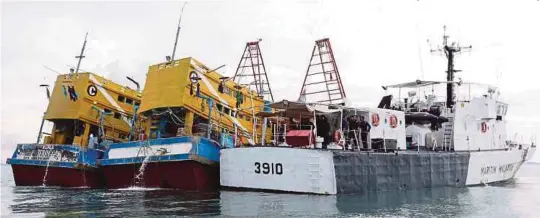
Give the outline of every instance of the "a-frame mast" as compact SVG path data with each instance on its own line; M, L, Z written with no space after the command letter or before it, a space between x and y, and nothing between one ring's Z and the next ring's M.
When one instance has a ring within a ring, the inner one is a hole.
M315 102L329 104L344 104L346 96L342 83L339 72L330 42L328 38L316 40L312 53L303 84L300 92L299 101L311 103Z
M261 96L266 100L273 102L274 100L266 70L259 43L261 39L257 40L259 41L247 42L242 56L239 63L236 71L233 78L233 81L241 85L245 85L249 87L255 89L259 96Z

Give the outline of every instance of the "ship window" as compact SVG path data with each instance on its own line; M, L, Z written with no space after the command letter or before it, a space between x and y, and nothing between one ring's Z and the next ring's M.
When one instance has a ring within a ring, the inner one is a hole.
M224 107L223 113L227 115L230 115L230 109L228 107Z
M75 130L74 135L77 136L82 136L80 135L84 134L85 128L85 123L77 120L75 122Z
M98 126L94 125L91 124L90 127L90 134L93 134L94 137L97 137L99 134L99 130Z
M222 112L223 106L221 104L217 104L217 108L219 112Z
M116 112L114 114L114 118L116 119L120 119L121 118L121 114Z
M125 98L124 96L120 95L118 97L118 101L120 102L124 102Z
M127 97L125 102L128 104L133 104L133 99L128 98Z
M110 113L113 112L109 109L105 108L104 111L106 113Z
M127 136L125 134L119 133L119 138L122 139L127 139Z

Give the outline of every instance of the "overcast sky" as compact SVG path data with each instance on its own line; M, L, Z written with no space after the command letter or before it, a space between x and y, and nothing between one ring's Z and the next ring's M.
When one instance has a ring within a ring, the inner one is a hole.
M349 100L355 104L375 107L384 93L380 86L419 79L444 80L445 60L442 56L430 53L430 49L441 43L443 25L447 25L450 36L464 45L473 45L472 51L459 56L455 67L464 71L456 75L464 80L498 85L507 102L511 103L508 116L510 134L518 133L527 141L532 135L540 133L540 88L538 84L540 68L540 3L536 0L492 1L424 1L401 0L397 1L232 1L193 1L188 3L185 9L176 57L193 56L211 68L226 64L219 72L228 75L233 75L246 42L262 38L261 47L275 99L297 99L315 40L326 37L330 38ZM3 1L1 12L1 140L2 163L11 154L16 143L35 142L42 114L48 105L45 94L38 84L53 84L57 74L44 67L64 73L70 68L66 65L76 65L75 56L80 50L85 32L89 32L86 56L81 65L81 69L97 73L123 84L130 85L124 76L131 76L143 84L148 65L163 61L171 53L178 18L183 2L58 2L54 3ZM540 162L540 154L534 158Z

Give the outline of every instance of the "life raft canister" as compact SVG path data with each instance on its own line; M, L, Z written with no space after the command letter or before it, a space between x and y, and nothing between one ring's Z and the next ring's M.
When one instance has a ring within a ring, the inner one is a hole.
M396 128L398 124L398 120L396 116L392 114L390 117L390 125L392 128Z
M379 115L377 113L373 113L371 119L372 117L372 125L376 127L377 126L379 125L380 121Z
M484 134L487 130L487 128L488 128L486 123L484 122L482 122L481 126L481 130Z

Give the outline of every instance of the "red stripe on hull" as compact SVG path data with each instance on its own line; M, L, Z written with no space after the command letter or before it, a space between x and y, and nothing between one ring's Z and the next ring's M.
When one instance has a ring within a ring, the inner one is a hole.
M114 165L102 166L106 181L107 188L124 188L134 186L164 188L172 188L189 191L216 191L219 187L219 167L206 165L193 161L175 161L173 162L153 162L147 163L143 174L140 180L134 179L139 172L141 164L134 164Z
M45 185L50 186L75 187L84 187L97 188L104 187L104 180L102 172L97 169L90 169L84 170L80 169L57 167L52 167L50 166L47 171L47 175ZM39 186L43 185L43 181L46 170L46 166L24 165L11 165L16 186Z

